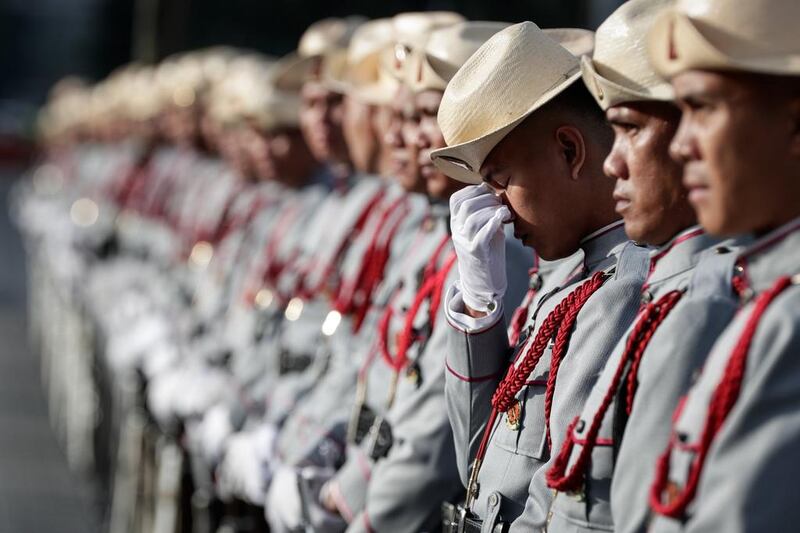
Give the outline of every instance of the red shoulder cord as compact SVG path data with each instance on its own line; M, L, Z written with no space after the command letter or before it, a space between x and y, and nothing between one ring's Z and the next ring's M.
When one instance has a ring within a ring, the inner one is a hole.
M508 328L509 346L516 346L520 336L527 322L529 314L529 309L538 291L541 287L541 279L539 275L539 256L534 251L533 258L533 265L529 272L529 288L521 303L514 312Z
M488 422L485 428L471 472L467 498L468 504L474 496L472 492L480 469L497 416L501 412L507 412L511 407L517 394L525 384L530 374L538 363L550 339L556 336L551 358L551 365L545 393L545 419L547 446L551 446L549 423L556 378L561 359L565 354L577 315L589 299L605 282L610 276L602 271L596 273L588 280L575 289L556 306L542 322L521 363L517 365L512 364L491 399L492 408Z
M261 287L268 284L274 287L277 282L278 277L287 264L291 262L291 258L285 262L281 261L278 256L280 244L287 233L289 227L295 220L299 214L300 210L298 205L292 205L280 214L270 234L267 242L264 248L264 253L265 263L260 272L255 274L255 279L252 280L253 284L245 293L245 297L248 303L252 303L256 293Z
M229 195L225 202L222 212L215 226L207 229L199 228L196 233L196 240L204 240L215 244L224 240L226 236L240 227L248 223L265 204L264 198L256 191L254 191L255 198L252 199L243 214L237 214L236 204L246 189L245 184L239 184L235 188Z
M320 293L331 283L333 275L336 271L341 259L358 234L362 231L372 213L376 207L385 192L383 188L379 188L363 209L353 225L339 244L335 252L331 257L330 261L325 265L323 272L315 286L308 287L306 282L312 267L305 268L300 277L294 292L300 297L304 299L310 299ZM338 287L333 290L334 294L338 292ZM313 260L311 265L317 264Z
M657 462L655 478L650 493L650 506L656 513L676 519L683 516L687 507L694 498L709 449L714 439L738 398L745 373L749 349L760 320L766 310L773 300L792 284L792 278L785 276L778 279L773 286L759 295L755 301L754 307L736 344L732 351L722 377L712 394L695 459L692 463L686 485L682 490L674 491L668 480L670 465L670 458L674 441L670 442L666 450ZM665 502L662 498L665 494L667 498Z
M441 296L447 276L456 261L456 255L452 251L444 261L443 266L437 270L437 265L442 254L451 240L450 236L446 235L439 244L423 272L422 281L411 306L404 317L403 328L398 341L397 354L393 355L389 349L388 334L389 324L394 313L392 305L388 305L380 320L378 337L381 356L390 368L399 373L406 365L408 361L408 351L415 341L421 340L415 335L413 325L420 308L426 300L430 300L429 313L429 321L432 330L435 324L438 308L441 301Z
M547 482L549 487L562 492L580 492L585 482L585 474L592 452L596 445L602 422L624 378L626 369L630 362L626 390L626 414L630 415L636 390L638 370L644 353L653 335L666 317L683 295L683 291L675 290L669 292L653 303L648 303L640 309L639 317L627 340L626 345L610 385L606 392L598 409L594 415L586 435L584 444L572 468L567 471L574 444L573 433L575 426L579 423L580 417L576 417L568 427L565 440L552 466L547 473Z
M379 242L392 215L402 206L408 212L407 197L403 195L392 202L383 212L363 257L357 273L354 277L341 285L333 307L337 311L342 314L354 314L353 333L359 330L371 302L373 292L382 279L388 259L390 246L398 229L404 218L403 216L396 217L393 224L389 229L384 242Z

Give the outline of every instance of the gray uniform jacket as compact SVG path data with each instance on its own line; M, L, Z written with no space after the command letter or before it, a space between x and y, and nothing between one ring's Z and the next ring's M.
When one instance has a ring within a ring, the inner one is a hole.
M635 321L618 343L593 389L563 449L554 451L553 458L572 447L566 467L560 474L570 473L583 481L576 493L558 492L553 502L547 531L613 531L615 527L610 504L610 488L613 482L621 492L616 513L623 522L632 519L634 506L647 508L647 499L640 491L642 479L652 474L653 453L646 453L642 447L660 454L669 432L658 429L663 426L669 427L669 420L679 395L685 392L691 374L701 364L710 345L732 317L737 306L727 277L718 274L719 281L712 284L711 273L730 271L735 257L733 245L716 246L719 240L694 227L682 232L652 254L650 272L642 289L642 303L657 302L678 290L682 296L646 344L636 376L637 388L630 419L626 414L628 384L632 363L628 347L630 336L647 318L646 308L642 307ZM596 422L600 424L587 464L579 471L575 465L586 444L590 428ZM625 465L615 467L615 457L622 444L627 442L629 431L639 447L625 449ZM702 271L701 282L692 283L693 274ZM645 455L651 457L644 469L639 465ZM604 413L601 406L608 402Z
M366 366L369 386L366 402L373 412L385 417L393 436L393 443L386 456L376 459L369 457L367 439L358 446L350 446L347 461L334 478L331 489L349 523L348 532L377 531L416 532L431 526L431 518L438 524L440 505L461 492L452 435L444 400L445 378L445 359L449 326L445 325L444 308L440 305L437 321L428 341L410 355L411 367L416 368L418 379L400 378L395 403L387 410L385 402L392 371L377 353L371 365ZM508 238L506 242L506 260L509 281L504 304L510 307L517 305L525 292L528 272L533 255L516 240ZM400 310L408 308L419 287L419 278L407 280L393 307ZM402 313L390 325L388 338L391 342L399 331L405 318ZM424 307L417 316L416 329L428 327L428 312ZM447 287L457 276L455 264L449 273ZM418 250L427 261L432 255L431 250ZM445 260L447 253L439 258L440 264Z
M269 399L268 419L279 422L276 410L285 412L288 417L279 436L277 450L282 461L287 464L326 466L318 455L320 450L333 445L344 446L346 428L355 398L356 381L359 368L375 347L378 318L390 294L378 294L376 304L358 334L354 336L346 323L342 323L330 340L330 359L321 376L309 387L310 391L306 396L296 396L288 400L281 395L272 395ZM401 271L412 277L421 272L425 265L428 255L422 255L424 250L432 250L443 235L441 227L423 227L416 230L417 237L413 239L413 254L407 249L393 251L384 285L392 284L390 288L395 289L404 278L395 273Z
M731 287L733 267L738 250L750 240L748 236L725 241L703 252L693 272L684 296L655 333L645 354L638 373L638 387L631 413L624 426L618 418L615 428L618 435L624 427L624 438L616 446L615 474L611 483L611 511L617 531L628 533L644 531L649 513L648 493L642 488L651 485L653 477L653 466L669 440L671 417L681 395L685 393L694 376L704 362L711 347L735 314L738 304Z
M795 485L800 476L800 458L797 453L797 444L800 440L800 357L800 291L797 286L797 279L774 299L757 322L746 356L740 390L731 409L710 442L704 463L697 461L712 396L726 373L726 368L755 307L754 295L769 289L781 276L796 276L800 269L800 219L796 219L761 238L741 253L736 273L747 288L743 291L743 306L712 348L700 375L690 389L676 412L670 440L672 446L666 470L667 492L673 495L659 494L661 504L669 505L671 496L680 494L687 485L693 464L701 464L696 492L676 520L654 512L649 531L734 532L795 531L800 520L800 514Z
M537 328L554 307L588 277L599 271L613 271L611 278L590 298L579 314L557 378L550 422L551 437L555 450L560 447L567 425L579 412L611 351L634 317L640 301L640 288L647 272L648 250L627 241L621 220L582 241L583 261L574 275L567 271L569 261L553 276L556 288L546 287L533 302L528 337L520 343L523 350L527 348L527 341L534 338ZM512 429L505 416L499 416L490 440L478 480L480 489L472 510L484 522L483 531L489 532L500 521L510 523L513 531L530 531L544 525L552 495L550 489L532 483L533 475L549 460L546 437L544 398L550 365L551 341L526 383L517 395L521 409L519 430ZM454 289L447 297L448 320L451 324L447 363L446 400L454 435L459 468L465 483L491 410L491 399L511 360L507 333L501 321L479 331L465 331L454 308L461 296Z

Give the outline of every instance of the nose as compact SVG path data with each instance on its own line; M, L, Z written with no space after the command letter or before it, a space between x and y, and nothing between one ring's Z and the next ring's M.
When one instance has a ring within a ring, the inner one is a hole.
M691 135L691 127L688 121L683 117L669 147L669 153L672 159L678 163L683 164L689 161L695 157L695 152Z
M629 178L629 175L624 155L620 149L615 144L603 163L603 170L606 175L607 176L613 179L621 179L625 180Z
M399 121L393 119L388 126L384 134L384 142L389 146L393 148L400 148L404 147L403 138L402 140L401 130L399 126Z

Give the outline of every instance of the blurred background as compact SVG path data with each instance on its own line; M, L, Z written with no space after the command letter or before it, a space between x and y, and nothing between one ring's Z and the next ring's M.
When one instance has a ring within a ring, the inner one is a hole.
M33 124L36 112L52 84L71 73L94 81L102 78L115 68L132 60L153 63L175 52L225 43L279 56L292 50L307 25L324 17L360 14L371 18L389 16L402 11L454 10L473 20L534 21L542 27L581 27L593 29L623 0L442 0L438 1L388 0L301 1L295 0L5 0L0 0L0 200L3 204L0 215L0 338L3 342L0 351L0 533L85 532L101 531L100 508L104 500L92 481L69 471L50 427L35 356L26 349L24 256L19 237L12 228L6 208L9 188L35 155Z

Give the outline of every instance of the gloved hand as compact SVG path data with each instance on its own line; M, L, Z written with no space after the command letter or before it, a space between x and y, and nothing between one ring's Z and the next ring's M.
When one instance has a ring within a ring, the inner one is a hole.
M485 183L475 186L468 186L452 195L450 200L452 237L458 260L458 268L463 301L469 307L477 311L488 312L494 310L493 305L502 299L506 291L507 285L505 257L505 239L502 227L503 223L511 220L512 216L509 210Z
M302 500L299 492L298 473L292 466L281 466L276 471L267 495L265 507L265 513L271 531L286 532L298 529L303 521Z
M202 455L207 462L212 465L217 464L224 450L225 441L234 433L234 429L230 421L230 414L229 410L225 404L217 404L204 414L202 422L199 427L199 438Z
M263 503L266 496L267 487L270 481L268 466L262 459L259 452L258 434L254 432L244 432L231 435L227 440L227 447L223 458L217 470L217 488L220 496L223 501L236 497L254 505L259 505Z

